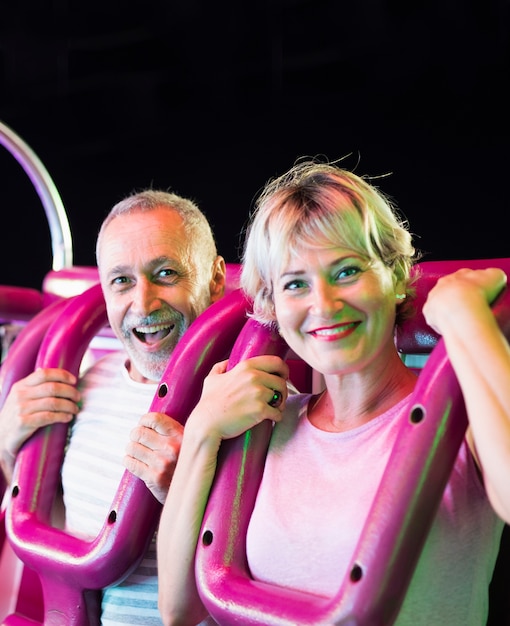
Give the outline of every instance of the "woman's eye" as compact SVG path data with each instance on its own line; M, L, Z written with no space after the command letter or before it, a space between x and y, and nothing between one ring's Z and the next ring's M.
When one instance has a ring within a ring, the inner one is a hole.
M299 279L295 279L284 284L284 290L295 290L300 289L306 287L307 283L304 281Z
M349 267L344 267L339 270L336 275L336 279L339 280L351 278L358 274L363 270L357 266L347 266Z

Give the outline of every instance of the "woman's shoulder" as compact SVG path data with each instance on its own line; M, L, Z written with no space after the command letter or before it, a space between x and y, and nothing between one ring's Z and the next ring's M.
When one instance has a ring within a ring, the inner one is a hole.
M307 410L311 399L314 397L313 394L307 393L302 393L297 391L294 393L289 392L284 411L284 422L298 422L302 416L307 414Z

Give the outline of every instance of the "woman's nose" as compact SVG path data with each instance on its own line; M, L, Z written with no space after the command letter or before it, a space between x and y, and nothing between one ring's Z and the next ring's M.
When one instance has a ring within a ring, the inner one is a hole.
M339 296L338 290L338 286L325 283L320 283L314 287L312 295L312 313L321 317L329 317L341 308L342 308L343 304Z

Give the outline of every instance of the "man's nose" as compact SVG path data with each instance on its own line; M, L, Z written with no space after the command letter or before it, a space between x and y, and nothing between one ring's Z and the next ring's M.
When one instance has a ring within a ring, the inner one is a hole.
M139 280L136 285L134 292L132 307L136 313L142 316L146 316L161 307L161 301L158 286L147 280Z

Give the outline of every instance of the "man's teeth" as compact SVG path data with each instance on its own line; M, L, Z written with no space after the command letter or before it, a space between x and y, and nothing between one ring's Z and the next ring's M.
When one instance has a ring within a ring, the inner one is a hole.
M138 339L143 342L149 344L154 344L162 340L169 335L174 327L174 324L158 324L150 326L146 326L135 328L133 332Z
M150 334L158 332L167 329L169 329L171 325L165 324L158 324L160 325L148 326L141 327L135 328L135 332L142 334Z

